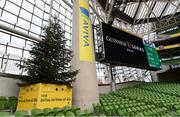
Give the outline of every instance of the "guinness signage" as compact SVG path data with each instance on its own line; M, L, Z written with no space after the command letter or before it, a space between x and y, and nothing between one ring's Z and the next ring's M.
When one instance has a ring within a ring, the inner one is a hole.
M114 38L109 37L111 36L106 36L106 40L113 43L118 44L122 46L128 47L128 48L132 50L131 52L133 52L133 50L135 50L139 51L144 52L144 48L136 46L137 45L132 45L131 42L126 41L128 42L126 42L118 40Z
M112 64L113 65L123 65L133 67L141 68L145 69L156 70L160 68L154 68L153 66L151 67L148 61L146 52L142 38L141 38L137 36L121 30L108 25L104 23L102 23L103 40L104 46L104 58L99 60L99 62L103 62Z

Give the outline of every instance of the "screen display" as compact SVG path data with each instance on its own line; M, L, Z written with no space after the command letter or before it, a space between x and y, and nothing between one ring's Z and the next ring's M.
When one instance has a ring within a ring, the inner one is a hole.
M143 42L142 38L141 38L137 36L121 30L108 25L104 23L102 23L103 37L105 54L105 58L102 60L105 62L107 62L113 65L122 65L140 68L155 70L160 68L156 67L153 66L155 66L152 61L151 62L147 57L147 52L145 52L149 49L145 49L145 46ZM158 59L156 50L154 50L155 48L151 52L153 52L153 57L156 53L156 56ZM151 63L150 65L149 62L150 61ZM148 52L150 53L150 51Z

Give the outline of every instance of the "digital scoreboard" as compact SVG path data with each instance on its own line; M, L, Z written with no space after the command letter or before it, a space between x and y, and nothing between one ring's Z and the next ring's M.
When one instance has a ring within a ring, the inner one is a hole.
M139 37L135 35L131 34L127 32L113 27L104 23L102 23L102 27L104 51L104 58L99 61L100 62L104 62L109 63L113 65L122 65L127 66L140 68L152 70L157 70L161 69L161 64L155 47L153 43L147 41L143 41L142 38Z

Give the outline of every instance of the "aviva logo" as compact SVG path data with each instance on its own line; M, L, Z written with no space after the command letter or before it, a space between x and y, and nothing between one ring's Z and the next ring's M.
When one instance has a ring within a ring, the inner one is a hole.
M89 37L90 39L89 34L89 27L90 19L89 12L86 8L82 7L80 7L80 9L82 17L82 28L83 32L82 30L83 34L82 36L84 36L80 38L83 38L83 46L85 47L89 46Z
M89 11L83 7L80 7L81 13L85 16L82 16L88 20L89 20Z
M79 35L78 33L79 41L79 53L80 61L92 62L93 60L93 41L92 36L93 38L92 31L91 22L89 9L89 5L87 1L88 0L77 0L79 1L78 12L79 10L78 15L78 20L79 26L78 24Z

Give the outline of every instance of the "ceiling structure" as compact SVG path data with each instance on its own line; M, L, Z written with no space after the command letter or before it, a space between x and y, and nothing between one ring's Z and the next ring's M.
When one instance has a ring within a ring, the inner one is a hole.
M159 40L157 33L167 28L178 25L180 24L180 0L96 0L89 0L90 2L92 24L98 27L100 23L101 22L105 22L118 28L124 29L130 32L137 34L143 38L143 39L147 39L150 41L155 41ZM178 56L179 54L179 48L178 51L171 51L171 49L166 50L160 51L159 52L160 56L168 58L166 57ZM96 43L100 43L102 42L98 42Z
M180 0L100 0L94 1L96 0L90 0L90 4L92 2L97 2L96 5L98 4L101 8L105 15L106 14L105 18L105 22L111 24L109 25L114 25L117 21L120 23L124 23L124 25L127 25L131 27L131 32L134 32L146 38L153 40L157 39L156 35L152 36L151 36L154 32L163 30L163 29L176 24L180 23ZM143 27L145 28L143 30L142 26ZM136 28L137 29L139 30L137 32ZM98 11L95 12L98 13Z
M164 19L168 19L170 23L169 25L173 23L176 23L180 21L180 1L176 0L140 0L140 3L139 0L133 0L133 2L129 2L132 0L98 0L98 1L105 12L107 12L109 16L110 14L109 22L110 24L114 22L111 22L116 18L124 21L130 24L135 25L143 23L156 22L161 22L166 20ZM176 21L171 21L174 20Z
M101 12L103 11L104 15L105 13L104 22L105 22L116 27L124 29L137 34L145 39L147 39L151 41L156 42L156 46L159 46L164 45L161 42L164 41L166 45L170 45L171 40L173 44L178 43L179 43L179 37L175 37L177 38L172 40L165 36L165 40L160 40L163 38L158 35L158 32L160 32L168 28L178 25L180 25L180 0L97 0L96 8L97 6L101 7ZM98 9L95 13L97 14L99 10ZM92 0L91 1L96 2L96 1ZM101 16L101 20L102 18L104 16ZM155 41L160 41L160 43L159 42ZM177 52L176 57L178 54Z

